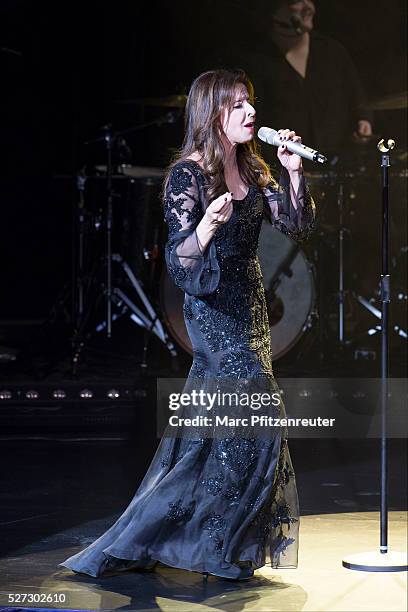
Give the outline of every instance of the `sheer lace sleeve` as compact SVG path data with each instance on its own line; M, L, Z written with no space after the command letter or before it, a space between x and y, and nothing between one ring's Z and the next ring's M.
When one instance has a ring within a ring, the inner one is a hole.
M198 241L195 229L202 218L204 213L204 191L200 179L188 164L178 164L172 169L167 186L164 201L164 216L169 228L169 234L165 249L165 254L168 271L174 282L177 286L190 295L195 296L201 296L213 293L218 285L220 273L214 239L207 245L206 249L202 252Z
M314 230L316 215L316 208L303 175L301 177L299 187L296 196L296 209L293 204L291 194L290 178L287 170L283 167L278 185L276 181L272 182L263 189L264 201L268 213L271 217L271 222L275 227L295 240L299 242L306 240Z

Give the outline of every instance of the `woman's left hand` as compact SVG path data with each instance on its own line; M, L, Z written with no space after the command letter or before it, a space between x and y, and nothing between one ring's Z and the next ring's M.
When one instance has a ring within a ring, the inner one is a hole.
M288 129L279 129L278 133L282 139L282 144L278 148L277 156L281 164L290 172L294 172L299 171L302 167L302 159L300 156L289 151L285 145L285 141L290 140L294 142L300 142L303 140L295 132Z

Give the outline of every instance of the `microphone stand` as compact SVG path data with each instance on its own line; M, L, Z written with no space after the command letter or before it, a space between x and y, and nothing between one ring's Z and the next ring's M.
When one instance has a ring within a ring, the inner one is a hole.
M381 481L380 504L380 544L379 551L373 551L351 555L344 558L342 564L345 568L359 571L382 572L408 571L407 552L389 552L388 547L388 471L387 448L387 415L388 393L389 359L389 347L388 343L389 323L390 285L389 262L389 177L390 157L389 153L395 146L395 141L391 139L386 140L382 139L377 146L378 150L382 153L381 158L382 184L382 254L381 297L382 306L381 311L381 436Z

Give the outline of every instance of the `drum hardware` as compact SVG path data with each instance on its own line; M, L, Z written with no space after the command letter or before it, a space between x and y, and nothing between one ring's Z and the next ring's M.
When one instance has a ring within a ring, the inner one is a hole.
M360 349L355 349L353 355L355 360L375 361L377 357L377 352L366 348L358 348Z
M408 339L408 335L407 331L404 330L399 327L398 325L394 325L393 327L393 331L395 332L401 337L405 339Z
M319 229L315 234L311 242L307 245L311 260L310 267L315 283L315 304L307 320L305 325L308 325L307 329L311 329L316 321L316 325L319 360L325 359L325 347L326 343L327 327L324 323L324 316L325 310L323 284L323 275L322 271L324 238L325 233L319 230L324 229L321 222L318 221L319 225Z
M344 286L344 237L346 229L343 225L344 221L343 217L344 213L344 186L341 181L338 188L337 203L339 211L339 223L338 238L339 256L338 279L338 311L339 329L338 327L340 345L344 345L345 341L344 332L344 299L345 295Z
M345 215L347 202L353 202L357 196L354 185L354 180L359 176L364 176L367 169L367 153L362 157L357 153L353 159L355 163L355 167L349 165L351 159L342 159L337 156L332 160L332 166L330 186L336 189L336 204L338 213L336 226L338 259L337 260L337 295L336 293L338 326L337 335L337 339L339 343L339 347L345 347L351 344L351 339L346 338L345 324L346 302L347 295L354 299L353 291L346 289L345 276L345 239L347 235L352 235L352 231L345 225Z
M74 286L77 292L77 308L75 312L75 300L73 300L73 317L75 328L78 328L83 315L84 307L84 251L85 229L85 212L84 193L86 181L86 177L83 169L77 176L77 187L79 194L77 215L78 237L78 247L77 251L78 263L78 274ZM76 269L74 265L72 269Z
M340 344L344 344L344 277L343 260L344 256L343 247L344 234L343 219L344 189L342 182L339 186L337 198L337 203L339 211L339 222L338 241L339 255L338 278L338 326Z
M302 331L304 331L311 330L314 326L316 320L319 320L319 315L318 311L315 307L310 313L307 318Z
M398 255L391 258L391 268L396 279L396 288L390 287L390 299L392 298L397 316L391 325L391 329L399 338L408 339L408 332L404 324L407 323L407 305L408 297L406 291L406 275L401 268L406 261L406 257L408 252L408 247L405 246L400 248ZM381 322L382 318L382 312L374 303L381 301L381 286L379 283L375 296L368 299L361 295L354 293L355 299L368 311L377 319ZM382 331L381 325L377 325L364 331L364 335L373 336ZM397 311L398 306L402 306L401 311Z
M316 258L318 269L317 273L318 301L320 315L333 307L326 308L324 301L327 291L323 284L324 278L330 278L330 271L326 270L324 275L322 268L326 253L324 247L326 243L327 231L333 235L333 243L331 247L336 256L337 278L337 291L333 291L337 313L337 328L336 337L339 349L348 347L357 340L346 333L346 318L353 308L353 302L361 303L358 298L361 291L355 290L346 281L346 256L348 251L345 237L353 235L353 231L346 226L347 217L352 216L359 199L356 189L356 180L360 177L365 179L366 175L368 155L365 155L365 159L355 157L356 171L350 165L350 159L346 160L346 165L342 162L340 167L324 176L307 178L313 193L313 188L329 189L333 194L333 203L337 209L336 220L332 219L327 224L327 219L320 223L320 227L325 233L320 232L318 239L319 244ZM321 322L320 328L321 332L320 344L323 350L325 338L324 328L322 316L320 316ZM315 199L319 201L318 194ZM327 194L323 193L323 199Z
M126 177L141 179L148 178L160 178L164 177L164 169L155 167L136 166L129 164L121 164L117 166L117 173ZM107 165L96 165L95 167L97 171L105 175L107 170Z
M88 284L90 290L85 298L84 288L86 280L84 265L84 192L86 177L82 174L78 175L77 184L80 195L77 210L77 264L75 271L73 306L74 331L72 339L72 375L77 374L81 354L85 346L85 340L91 335L86 332L91 314L103 298L105 302L105 319L96 326L96 332L106 331L107 338L112 338L112 322L130 311L130 319L147 330L147 335L154 333L165 345L173 357L177 356L176 348L169 338L160 319L149 300L140 281L120 254L112 252L113 213L115 193L113 189L113 153L116 141L125 135L152 125L160 126L164 123L172 123L175 119L174 112L169 112L165 115L153 121L118 132L114 132L111 125L102 126L103 136L88 141L84 144L104 143L106 155L105 175L106 191L105 210L101 209L101 221L98 225L104 227L104 252L102 257L92 263L92 280L98 277L98 270L102 264L104 268L104 281L92 287ZM121 271L135 290L146 311L147 315L131 300L121 288L114 285L112 265L115 262L119 263ZM146 339L143 353L142 368L147 368L146 358L148 339ZM119 314L113 312L113 307L121 309ZM121 168L129 168L122 163ZM125 175L128 180L132 180Z
M356 294L355 297L359 303L369 311L375 317L381 321L382 317L381 310L374 306L371 300L368 300L362 296ZM408 332L395 322L391 328L398 336L404 339L408 339ZM370 328L364 333L370 336L382 331L381 325L378 325L373 328ZM401 293L396 298L406 302L407 296Z
M293 277L293 273L291 266L299 250L298 244L294 243L291 247L283 260L280 264L265 288L265 294L267 305L267 310L269 323L273 327L282 319L284 312L284 306L282 300L276 293L282 281L283 275L289 278Z
M317 282L317 318L319 322L319 334L320 358L325 360L328 327L325 300L327 291L324 282L325 275L322 266L325 256L326 239L328 235L333 236L331 248L337 252L336 258L337 270L337 290L335 296L337 315L337 339L340 345L344 347L349 344L345 336L345 309L348 292L345 285L345 268L344 264L345 252L345 237L351 232L345 225L345 211L346 195L345 184L346 180L355 176L346 170L341 173L333 166L339 161L336 156L331 162L333 169L324 173L305 173L306 178L311 187L312 192L322 210L323 221L319 218L319 231L316 236L316 240L313 254L316 266L315 275ZM336 201L337 215L336 220L330 219L329 223L324 218L324 201L328 193L333 193L334 189L336 194Z
M167 347L172 357L177 357L177 352L173 344L170 340L158 315L155 311L153 307L142 288L140 281L136 278L128 264L122 259L120 255L115 255L114 260L119 262L125 273L130 280L138 295L147 310L150 320L146 319L141 312L127 297L120 289L115 289L115 293L121 298L139 319L139 321L131 316L133 321L140 324L140 320L148 333L145 337L145 343L143 351L144 357L141 364L143 368L147 367L146 359L148 338L150 333L154 333ZM154 274L154 269L152 265L150 272L152 280ZM157 244L156 251L158 252Z

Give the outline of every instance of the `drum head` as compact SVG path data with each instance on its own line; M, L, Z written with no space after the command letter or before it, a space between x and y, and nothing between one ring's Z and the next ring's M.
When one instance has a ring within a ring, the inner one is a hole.
M291 349L303 334L314 304L314 283L311 268L304 254L297 243L265 221L262 225L259 242L258 254L262 271L271 333L272 358L276 361Z
M262 270L270 325L272 356L275 361L285 354L299 340L303 333L314 303L314 284L310 266L298 244L275 228L269 223L263 222L260 236L258 253ZM169 330L175 339L188 353L192 354L192 348L184 321L183 313L184 293L174 285L167 272L164 270L161 283L161 301L163 314Z
M192 355L192 348L185 324L183 312L184 296L184 292L175 285L164 267L160 285L160 301L164 319L169 331L178 344L185 350Z

